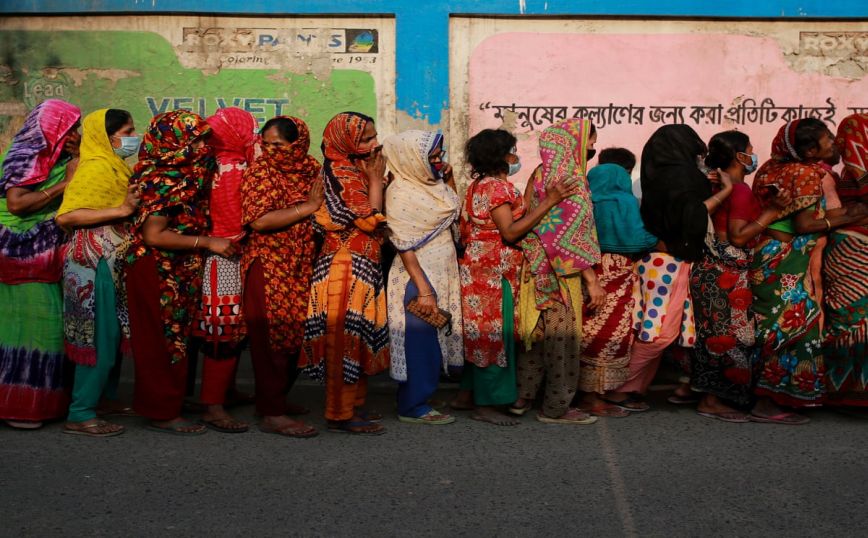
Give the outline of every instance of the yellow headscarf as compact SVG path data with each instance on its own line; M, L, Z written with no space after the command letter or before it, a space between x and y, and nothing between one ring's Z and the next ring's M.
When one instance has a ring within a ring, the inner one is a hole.
M58 211L60 215L79 209L103 209L120 206L125 199L132 171L123 159L115 154L105 127L105 117L108 109L100 109L86 116L82 122L83 130L80 151L80 162L73 178L65 189L62 203Z

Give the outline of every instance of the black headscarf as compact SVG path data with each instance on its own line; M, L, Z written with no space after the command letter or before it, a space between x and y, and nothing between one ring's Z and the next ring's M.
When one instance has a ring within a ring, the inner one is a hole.
M688 261L696 261L702 257L704 241L708 223L708 214L704 201L712 195L710 180L697 168L697 156L707 153L706 145L692 128L683 124L663 126L654 133L644 147L641 160L641 177L642 195L641 214L647 229L665 243L669 254Z

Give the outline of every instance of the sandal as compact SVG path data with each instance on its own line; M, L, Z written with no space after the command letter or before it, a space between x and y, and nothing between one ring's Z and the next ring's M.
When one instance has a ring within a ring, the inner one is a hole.
M355 415L362 419L364 421L375 423L379 423L384 419L383 415L375 411L372 411L360 409L356 409Z
M509 407L508 410L511 414L518 416L522 416L532 409L532 403L527 401L527 405L521 407L513 406L515 405Z
M787 425L804 425L811 421L809 418L792 412L782 412L775 415L769 416L763 416L752 413L748 415L750 421L761 423L769 423Z
M588 425L597 422L598 418L574 408L571 408L560 417L549 417L541 412L536 415L537 421L549 424L561 424L584 425Z
M629 416L630 412L623 409L615 405L606 403L590 408L579 407L579 409L596 417L613 418L623 418Z
M454 423L456 419L452 415L444 414L432 409L431 411L419 417L397 416L400 422L419 424L438 425L442 425Z
M632 395L620 401L616 401L605 398L600 398L605 402L621 409L632 413L637 412L644 412L649 410L650 406L640 399Z
M328 431L334 433L344 433L357 435L376 436L386 433L385 429L381 424L366 420L355 421L349 420L344 421L329 421L328 426Z
M259 430L264 433L273 434L294 438L309 438L316 437L319 433L315 428L302 422L297 422L294 424L289 424L280 428L273 428L260 423Z
M116 436L125 433L125 428L121 425L112 423L102 420L95 420L90 424L82 424L76 428L71 428L69 424L65 425L63 433L74 435L79 435L99 438Z
M175 435L184 436L198 436L206 433L208 429L205 425L191 422L187 420L182 420L167 426L157 426L152 423L148 424L147 429L158 432Z
M215 419L212 420L200 419L199 423L213 430L223 433L246 433L249 429L249 425L242 421L229 417L225 418Z
M699 416L731 423L745 423L750 422L748 415L744 413L736 411L727 411L715 413L711 412L706 412L696 411Z
M5 420L6 424L11 427L15 429L24 430L33 430L41 428L43 425L43 421L29 421L9 420Z

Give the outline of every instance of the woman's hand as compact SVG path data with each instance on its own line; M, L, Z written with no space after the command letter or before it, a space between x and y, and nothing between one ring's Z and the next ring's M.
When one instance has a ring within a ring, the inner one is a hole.
M382 182L384 179L386 168L386 160L381 151L377 151L368 158L369 159L357 161L357 166L368 178L370 182L378 181Z
M430 295L426 295L418 295L416 300L420 311L425 315L433 315L437 310L437 303L436 296L432 294Z
M605 305L606 295L605 291L596 279L592 282L587 284L586 287L588 293L589 299L587 303L588 308L595 310Z
M775 208L779 213L784 211L792 202L792 197L789 191L779 191L770 201L771 207Z
M579 191L580 183L579 184L580 177L571 177L551 185L546 188L546 198L550 205L553 206L575 194Z
M67 136L64 145L63 150L70 154L76 159L79 157L81 138L81 134L76 131L71 131Z
M308 202L313 210L316 211L321 206L325 199L324 187L321 179L316 179L312 185L308 197Z
M237 251L235 243L226 238L208 237L207 239L206 248L215 254L227 258L232 257Z
M138 186L132 185L128 187L125 199L121 206L121 210L124 217L128 217L134 213L140 202L140 194Z
M731 175L719 168L714 171L718 174L721 186L722 186L722 190L730 190L733 186Z

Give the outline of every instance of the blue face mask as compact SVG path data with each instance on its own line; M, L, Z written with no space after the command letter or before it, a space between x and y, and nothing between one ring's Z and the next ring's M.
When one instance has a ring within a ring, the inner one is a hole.
M521 167L521 163L522 162L518 161L514 163L508 163L509 165L508 175L510 176L514 175L520 171Z
M750 154L751 162L749 165L745 165L745 173L750 174L756 171L758 167L758 156L755 154ZM744 155L748 155L745 153L740 151Z
M113 148L115 153L120 157L124 159L133 155L138 151L141 140L139 136L120 136L121 146L118 148Z

